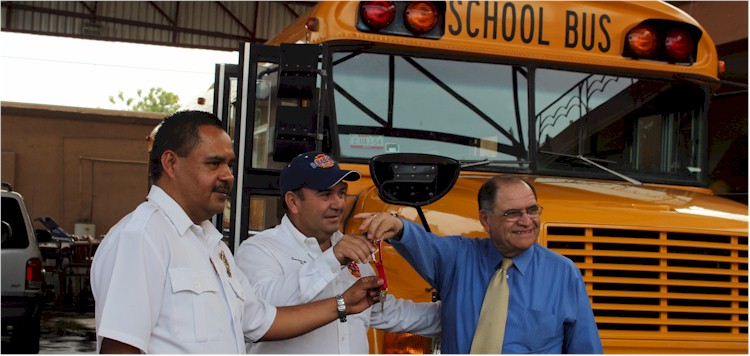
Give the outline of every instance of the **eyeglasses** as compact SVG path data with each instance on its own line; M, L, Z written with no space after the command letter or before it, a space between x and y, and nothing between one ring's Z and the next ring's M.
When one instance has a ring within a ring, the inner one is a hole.
M538 205L533 205L523 209L511 209L506 211L501 214L507 221L512 222L518 221L522 217L524 213L531 219L539 218L543 210L543 207Z

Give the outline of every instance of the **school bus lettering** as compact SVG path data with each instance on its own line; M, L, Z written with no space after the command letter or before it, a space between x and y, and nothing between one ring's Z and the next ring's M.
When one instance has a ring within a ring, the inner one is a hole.
M475 39L480 33L480 27L472 25L472 16L481 12L482 16L475 16L474 18L483 18L483 26L482 38L497 40L498 28L498 14L501 10L500 28L503 40L507 42L513 42L519 32L522 43L531 44L536 37L538 45L549 45L549 41L543 39L543 8L536 9L530 5L523 5L519 11L513 2L505 2L499 11L499 3L493 2L468 1L464 7L463 1L450 1L450 10L455 18L455 23L448 26L449 33L455 36L461 35L464 30L464 20L466 24L465 34Z
M589 20L588 14L584 12L580 15L573 11L566 11L565 47L570 48L574 48L579 46L579 33L580 35L580 46L587 51L593 50L595 41L600 51L605 53L608 52L611 46L611 40L606 25L612 22L610 18L607 14L599 16L598 22L598 26L594 25L597 21L597 15L592 13ZM601 33L597 33L598 29Z
M513 42L519 40L523 43L550 46L550 42L545 36L544 7L527 4L522 5L512 2L499 3L495 2L465 1L458 0L449 2L449 12L454 18L448 22L448 32L454 36L467 36L475 39L480 36L484 39L498 40L498 29L504 42ZM562 29L565 33L564 48L581 48L587 51L595 49L605 53L609 51L612 45L608 27L612 21L610 15L583 12L579 13L574 11L568 10L565 15L566 20ZM474 23L478 20L482 20L481 24Z
M468 33L470 37L476 37L478 34L478 29L473 31L470 28L470 23L471 17L467 15L467 33ZM467 13L471 13L471 8L473 4L479 5L479 1L469 1L467 5ZM459 23L459 29L460 27L460 21Z
M535 23L534 9L529 5L524 5L521 12L521 38L524 43L531 43L534 37ZM544 9L540 7L539 10L539 31L538 44L543 45L549 45L549 42L543 39L543 21ZM530 23L528 28L525 23L528 18ZM529 29L528 33L524 32L527 28Z

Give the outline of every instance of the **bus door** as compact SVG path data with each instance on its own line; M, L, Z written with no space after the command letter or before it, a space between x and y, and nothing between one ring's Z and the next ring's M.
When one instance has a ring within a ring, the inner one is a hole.
M216 64L215 69L215 81L213 87L213 113L222 120L222 124L226 132L232 137L235 116L234 107L235 96L238 71L238 65L234 64ZM228 225L224 220L229 217L225 208L225 212L217 214L212 218L212 222L218 230L223 232Z
M236 100L231 103L221 103L222 110L228 110L233 114L228 122L228 131L233 140L237 157L234 167L235 183L227 212L229 218L224 220L228 225L226 233L228 247L234 252L242 241L260 231L277 225L283 216L278 179L281 168L298 154L311 150L322 149L323 128L319 121L320 95L318 95L320 45L295 45L269 46L251 43L240 43L240 62L236 76ZM231 76L230 70L220 76L217 69L215 88L227 89L226 78Z

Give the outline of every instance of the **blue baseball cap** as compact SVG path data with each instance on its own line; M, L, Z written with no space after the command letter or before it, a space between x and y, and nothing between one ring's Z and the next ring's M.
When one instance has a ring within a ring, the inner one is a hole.
M280 178L280 187L282 198L289 191L293 191L305 187L321 190L330 188L337 184L343 180L351 181L355 181L361 178L360 173L354 170L341 170L337 162L331 157L323 152L315 151L311 151L297 156L281 171Z

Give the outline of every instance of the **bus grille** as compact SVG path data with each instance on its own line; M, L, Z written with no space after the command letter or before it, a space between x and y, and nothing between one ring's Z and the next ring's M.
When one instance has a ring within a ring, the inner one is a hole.
M600 331L609 330L664 333L668 332L715 333L741 335L747 336L748 249L747 236L732 236L661 231L568 227L548 225L546 229L546 243L549 248L573 260L582 272Z

